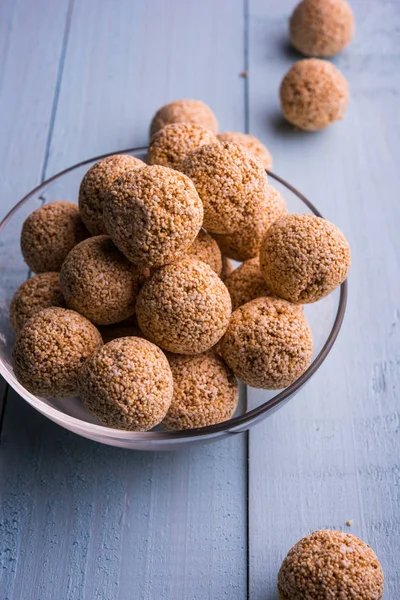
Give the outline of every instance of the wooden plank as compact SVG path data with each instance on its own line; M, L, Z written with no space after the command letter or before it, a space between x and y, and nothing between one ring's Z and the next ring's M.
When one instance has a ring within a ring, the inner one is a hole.
M245 570L243 528L245 517L244 491L237 483L242 481L246 462L245 449L237 436L215 445L194 448L186 452L158 453L131 452L104 446L80 438L54 425L25 405L22 399L15 396L8 404L2 444L0 475L2 483L2 515L0 531L2 597L13 600L19 598L49 600L58 595L72 600L98 598L123 600L128 597L150 600L156 597L175 598L245 598Z
M4 72L4 66L7 59L10 35L13 21L14 9L15 4L14 0L4 0L0 5L0 93L1 91Z
M1 208L2 216L27 192L39 183L42 173L48 135L63 45L65 24L68 7L68 0L52 3L47 0L39 0L30 9L26 0L7 1L1 3L0 56L0 113L2 117L0 121L0 159L2 166L2 185Z
M398 79L399 59L397 44L400 15L397 2L375 3L353 2L357 23L357 35L352 45L334 60L350 82L352 99L344 121L319 134L298 133L280 120L278 91L281 78L298 57L287 48L287 20L294 3L288 0L277 3L250 0L250 46L249 50L250 130L266 142L274 154L276 171L304 192L326 216L344 230L352 246L353 258L347 315L337 344L318 374L296 398L250 433L249 514L250 596L252 600L275 599L277 574L283 557L297 540L316 528L336 528L352 532L370 543L380 557L386 576L386 598L397 598L400 583L397 561L400 551L399 520L399 417L397 395L399 383L399 281L394 275L398 270L400 259L397 226L400 210L396 197L400 179L395 157L399 154ZM264 398L262 392L249 390L249 402L258 403ZM353 519L353 527L345 527L348 519Z
M244 127L243 80L239 77L243 67L243 18L241 1L232 2L165 2L158 0L151 2L120 2L118 10L103 0L100 10L97 0L76 3L73 20L73 47L68 54L49 161L49 172L54 173L70 164L97 154L147 143L150 119L162 104L181 98L198 98L209 104L217 113L221 130Z
M67 0L49 4L46 0L39 0L28 15L24 0L6 0L0 3L0 116L0 161L2 166L1 207L1 219L18 200L31 188L37 185L43 176L44 166L44 158L48 152L48 137L61 58L68 5ZM7 264L7 281L3 280L2 301L8 302L14 290L28 274L28 270L22 259L10 251L9 236L15 235L15 230L8 235L8 227L2 235L0 247L2 267ZM6 386L3 382L0 389L0 414L4 407Z
M180 453L135 453L105 447L77 437L44 420L12 392L5 416L0 463L3 501L0 585L9 600L53 600L55 594L74 600L105 598L111 600L167 598L213 600L218 597L242 600L246 597L246 438L237 435L221 443ZM182 97L197 97L209 103L220 117L222 128L244 128L243 82L238 73L243 69L243 16L241 0L202 3L144 2L110 2L89 0L75 3L51 141L47 171L49 175L74 162L92 155L145 142L151 115L160 104Z

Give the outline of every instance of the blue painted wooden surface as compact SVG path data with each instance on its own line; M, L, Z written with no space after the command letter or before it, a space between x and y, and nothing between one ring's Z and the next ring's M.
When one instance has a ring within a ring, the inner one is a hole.
M276 171L304 191L326 216L342 227L350 240L354 256L348 311L343 331L330 357L309 385L291 403L246 435L185 453L142 454L104 447L77 437L45 420L12 392L8 392L0 449L0 598L5 600L180 599L276 600L276 572L290 545L313 529L330 526L357 533L377 550L386 572L386 599L397 599L400 586L399 412L397 398L399 387L399 201L399 51L400 7L397 0L352 2L358 23L354 43L335 61L350 81L352 98L345 120L322 133L309 135L294 132L280 120L277 93L280 80L297 56L287 48L287 22L294 0L149 1L65 0L3 0L0 4L0 145L2 214L40 180L81 159L122 147L145 143L151 114L163 103L181 97L197 97L211 104L219 117L222 129L248 129L265 141L274 154ZM258 401L260 392L249 391L249 401ZM238 76L243 69L250 71L247 81Z
M349 302L343 329L331 354L316 376L297 398L250 433L250 597L254 600L275 599L276 572L287 549L306 533L318 528L339 528L360 536L376 549L386 574L386 598L395 600L399 596L400 580L398 561L400 554L400 494L399 365L400 333L398 324L400 247L398 232L400 171L397 164L400 147L400 123L398 109L400 86L398 41L400 22L400 5L397 1L373 2L362 0L352 2L358 29L353 43L334 61L350 82L351 100L345 120L316 135L298 134L280 120L276 91L282 75L297 56L287 47L286 20L293 3L289 0L269 4L263 0L250 0L250 130L270 142L277 171L283 174L315 203L324 215L343 229L352 246L353 264L349 285ZM353 520L352 527L346 527L346 520ZM251 393L256 398L261 392Z

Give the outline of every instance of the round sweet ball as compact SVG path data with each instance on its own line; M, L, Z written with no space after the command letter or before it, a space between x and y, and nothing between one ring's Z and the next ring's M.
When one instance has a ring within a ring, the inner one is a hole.
M221 280L225 282L226 280L229 276L235 269L235 267L230 259L225 256L222 256L222 269L220 275Z
M157 267L171 262L184 255L196 238L203 223L203 205L192 181L183 174L166 167L155 165L128 172L117 180L113 185L104 207L105 224L108 232L117 246L132 262L141 267Z
M212 131L206 129L200 125L192 123L173 123L164 127L160 130L151 138L148 154L148 162L150 165L157 164L179 170L182 162L190 152L204 145L208 144L217 143L216 137Z
M134 169L142 168L146 164L138 158L128 155L114 155L105 158L97 162L88 170L81 183L79 191L79 208L82 219L92 236L102 235L107 233L103 219L103 206L104 200L108 193L111 184L123 174Z
M174 390L172 402L162 423L164 428L170 430L180 430L204 427L222 422L232 417L236 409L238 401L238 385L236 379L230 370L220 358L212 351L194 356L170 355L169 360L174 382Z
M49 272L35 275L23 283L15 293L10 304L10 316L11 326L17 335L27 320L40 311L46 308L53 307L65 307L65 301L60 288L59 273L55 272Z
M250 134L235 132L224 132L217 135L217 138L222 142L226 142L235 143L243 146L247 151L260 160L265 169L271 169L272 165L272 155L264 144L256 137Z
M291 42L295 49L308 56L330 57L340 52L347 46L353 37L355 28L353 12L347 0L304 0L296 6L290 20L290 36Z
M121 253L116 247L109 236L96 236L86 240L74 248L69 254L63 264L60 274L60 281L61 289L68 307L75 310L97 325L107 325L121 321L132 315L135 311L138 289L145 275Z
M188 99L175 101L163 106L157 111L152 120L150 130L150 137L152 138L154 134L167 125L175 123L183 123L196 124L201 126L215 134L218 130L218 122L212 110L204 103L198 100Z
M182 163L181 170L193 180L204 206L204 228L213 233L231 233L238 230L255 215L266 195L267 175L261 162L250 154L240 145L225 142L216 144L205 145L190 153Z
M259 268L259 259L256 257L245 262L239 267L231 273L229 277L225 280L225 284L230 294L232 303L232 310L234 311L239 307L256 298L261 297L271 296L271 291L266 284Z
M237 261L245 261L258 256L263 238L268 229L278 218L287 213L286 203L280 193L271 185L267 183L266 191L259 208L251 218L243 225L241 229L229 234L214 234L214 237L218 244L222 253L226 256Z
M158 347L146 340L135 337L123 337L109 342L90 357L83 367L79 380L79 394L85 406L102 424L113 428L134 431L149 431L163 420L171 403L173 392L173 379L167 358Z
M356 598L360 600L381 600L384 588L384 577L382 568L377 557L371 548L363 541L351 534L330 530L318 530L300 540L289 552L283 562L278 575L278 590L279 600L300 600L338 598Z
M260 270L267 284L274 294L296 304L312 303L328 295L346 279L350 268L351 260L349 245L344 235L336 226L322 218L305 214L284 216L273 224L267 232L260 249Z
M33 316L26 322L17 338L13 353L14 365L14 372L19 382L32 393L47 398L67 398L77 394L77 379L84 363L103 343L100 333L93 324L84 317L74 311L61 308L52 307L42 310Z
M318 59L306 59L296 62L285 76L280 86L280 98L282 111L286 120L300 129L308 131L317 131L325 128L334 122L343 118L348 102L349 94L348 83L340 71L330 62Z
M144 337L140 329L135 315L134 315L123 321L115 323L110 325L100 326L99 330L102 336L104 343L107 343L115 339L126 337Z
M174 353L191 355L201 353L213 347L222 336L228 326L231 310L231 302L228 290L210 266L196 259L186 258L178 262L160 268L145 282L138 296L137 309L137 317L140 328L146 337L164 349Z
M267 389L281 389L293 383L308 367L312 358L313 344L311 331L304 316L297 307L292 305L284 300L270 297L261 297L245 304L233 312L227 331L217 347L218 352L239 379L251 387Z
M63 262L70 250L81 241L87 238L89 234L80 218L78 205L72 202L64 201L55 201L37 209L30 214L25 221L22 228L20 241L23 258L33 273L54 272L60 271Z
M203 229L201 229L193 244L188 249L187 253L190 257L195 258L209 265L217 275L220 275L222 270L222 259L221 252L217 243L214 238Z

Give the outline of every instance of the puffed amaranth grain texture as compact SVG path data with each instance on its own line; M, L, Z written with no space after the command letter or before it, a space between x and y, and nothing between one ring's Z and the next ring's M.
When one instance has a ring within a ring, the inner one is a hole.
M88 170L81 183L79 191L79 208L82 219L92 236L102 235L107 233L103 219L103 207L104 199L108 194L111 184L123 174L131 170L144 167L145 163L136 157L128 155L111 155L97 162Z
M225 363L212 351L194 356L174 355L170 354L168 358L174 380L174 390L172 402L162 423L163 428L170 430L180 430L204 427L225 421L231 417L236 409L238 401L238 385L235 377Z
M171 102L163 106L157 111L152 120L150 130L150 139L158 131L169 124L176 123L190 123L199 125L209 130L215 134L218 130L218 122L212 110L204 103L198 100L188 99Z
M314 302L328 295L346 279L350 268L351 260L349 245L344 235L336 226L322 218L305 214L287 215L275 222L267 232L260 249L260 269L266 283L274 294L296 304L301 304Z
M104 218L107 231L117 246L132 262L141 267L157 267L171 262L184 255L196 238L203 221L203 205L192 181L183 174L166 167L154 165L126 173L113 184L104 206Z
M42 310L27 321L20 332L13 350L14 372L19 382L32 393L47 398L67 398L77 394L77 378L85 362L103 343L100 334L94 325L84 317L72 310L51 307Z
M270 297L261 297L247 303L233 312L227 331L217 346L217 351L239 379L251 387L267 389L278 389L285 388L296 380L308 367L312 358L313 343L311 331L305 318L298 308L283 300Z
M46 308L53 307L65 307L65 301L60 288L59 273L55 272L39 273L26 281L17 289L10 304L10 319L12 328L17 335L27 320L40 311Z
M214 238L203 229L201 229L193 244L189 248L187 252L188 256L195 258L209 265L217 275L220 275L222 270L222 259L221 252L217 243Z
M140 285L144 278L144 273L127 259L116 247L109 236L96 236L86 240L74 248L67 257L60 272L60 281L61 289L68 307L75 310L97 325L107 325L121 321L132 315L135 311L137 296Z
M308 56L325 57L331 57L342 51L349 43L353 37L355 28L353 12L347 0L304 0L296 6L290 20L290 36L291 42L295 49Z
M254 218L265 197L267 182L267 175L261 162L250 154L240 145L224 142L216 144L205 145L190 153L182 163L181 170L193 180L204 206L204 227L209 231L215 233L231 233L238 230Z
M272 165L272 155L264 144L256 137L250 134L228 131L230 132L224 132L217 135L218 140L222 142L229 142L241 145L251 154L261 161L265 169L271 169Z
M155 134L151 139L148 152L148 157L147 162L151 165L157 164L179 170L182 162L190 152L204 145L208 144L217 143L217 139L213 132L199 125L192 123L173 123L164 127Z
M137 309L137 317L140 328L146 337L164 349L179 354L198 354L211 349L226 331L231 313L231 302L228 290L210 266L195 259L185 258L178 262L160 268L145 282L138 296Z
M363 541L351 534L330 530L318 530L300 540L289 552L283 562L278 575L278 590L279 600L319 600L336 599L381 600L384 589L384 577L382 568L377 557L371 548Z
M334 122L343 118L348 102L349 94L348 83L340 71L331 63L327 61L313 58L300 60L294 64L285 76L280 86L280 98L283 115L289 122L300 129L308 131L315 131L325 128Z
M238 261L246 261L259 255L261 243L269 227L279 218L287 213L286 203L280 193L271 185L267 184L265 194L258 209L239 230L229 234L214 234L214 237L218 244L223 255Z
M254 299L260 297L266 297L272 295L271 291L266 284L259 268L259 259L256 257L245 262L230 274L225 280L225 284L230 294L232 303L232 310L234 311L241 306Z
M25 221L22 228L20 241L22 254L26 263L34 273L51 272L59 272L63 262L72 248L83 240L87 238L89 234L80 217L78 205L72 202L64 201L55 201L37 209L30 214Z
M149 431L164 419L171 402L173 393L173 379L167 358L158 347L146 340L135 337L123 337L107 343L86 362L79 379L79 394L85 406L102 424L113 428L134 431Z

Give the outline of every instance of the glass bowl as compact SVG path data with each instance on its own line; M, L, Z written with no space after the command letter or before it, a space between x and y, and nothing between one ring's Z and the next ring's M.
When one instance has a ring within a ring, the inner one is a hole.
M268 416L295 395L310 379L328 355L340 330L346 308L347 282L343 283L334 293L317 303L305 306L305 313L314 335L314 354L312 363L304 374L290 386L281 391L259 391L253 396L242 384L238 409L232 419L216 425L178 432L168 432L156 429L149 432L132 432L113 429L101 425L88 413L79 399L55 400L38 397L26 390L15 378L12 365L12 352L14 336L9 323L9 304L15 290L29 275L29 271L22 257L19 244L21 228L26 217L35 209L48 202L56 200L77 200L80 181L88 168L98 160L108 155L102 155L77 164L55 175L33 190L17 203L0 224L0 372L16 392L38 411L59 425L84 437L109 445L140 450L165 450L218 440L245 431ZM275 174L269 173L270 180L285 198L290 213L309 213L321 216L319 212L301 193ZM139 158L145 158L147 147L141 147L115 152L135 155Z

